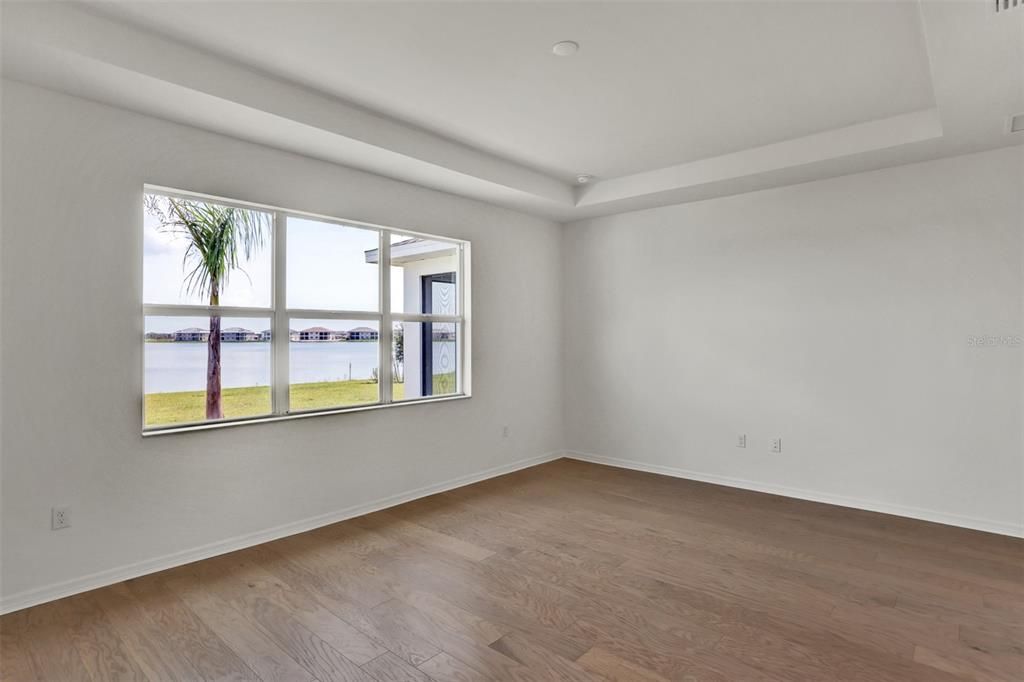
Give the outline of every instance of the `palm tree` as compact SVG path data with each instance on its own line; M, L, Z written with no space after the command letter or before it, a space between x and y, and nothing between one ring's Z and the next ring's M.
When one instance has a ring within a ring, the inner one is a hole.
M183 286L187 293L207 297L211 306L219 306L221 294L228 282L230 273L235 270L244 271L239 264L263 246L270 231L270 215L259 211L249 210L185 199L146 195L146 210L159 219L163 230L187 239L188 244L183 261L183 269L186 273ZM211 311L208 346L206 401L206 419L223 419L221 383L221 316Z
M394 351L393 355L392 368L393 381L400 383L404 383L404 327L396 324L393 330L393 345Z

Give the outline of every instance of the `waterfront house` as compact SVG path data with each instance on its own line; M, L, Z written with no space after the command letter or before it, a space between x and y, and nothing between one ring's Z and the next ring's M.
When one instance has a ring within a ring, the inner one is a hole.
M336 332L325 327L319 326L315 326L299 331L299 341L327 341L338 340Z
M209 340L209 330L196 327L192 327L175 331L172 338L176 342L205 342Z
M357 327L347 332L347 339L351 341L365 341L378 340L379 336L379 331L367 327Z
M249 329L238 327L230 327L222 330L221 335L222 342L243 342L258 341L261 335Z

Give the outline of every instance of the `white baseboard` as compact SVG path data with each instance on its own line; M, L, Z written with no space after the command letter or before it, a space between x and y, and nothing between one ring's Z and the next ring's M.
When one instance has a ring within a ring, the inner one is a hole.
M102 571L70 580L12 594L0 599L0 614L7 613L160 571L257 545L391 507L417 499L562 458L563 452L553 452L511 463L336 511L151 559Z
M856 498L841 496L699 472L661 465L651 464L567 450L564 457L577 460L731 487L778 495L793 498L904 517L1015 537L1024 538L1024 527L1008 523L975 518L931 510Z
M102 571L78 578L13 594L0 599L0 615L123 581L264 543L398 505L407 502L565 457L577 460L806 500L905 517L1010 536L1024 538L1024 527L1011 524L880 502L834 495L663 466L573 451L549 453L515 462L314 517L155 558Z

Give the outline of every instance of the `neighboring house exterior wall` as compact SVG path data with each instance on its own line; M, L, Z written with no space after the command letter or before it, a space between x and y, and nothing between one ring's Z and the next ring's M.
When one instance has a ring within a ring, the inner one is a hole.
M239 328L230 328L221 331L221 340L224 342L243 342L258 341L261 335L249 329Z
M205 342L209 340L209 331L197 328L189 328L174 332L174 341L187 342Z
M322 327L314 327L299 331L299 341L323 341L336 340L336 332Z
M403 291L405 312L418 312L422 310L422 276L458 271L458 256L453 254L436 258L411 262L403 265ZM422 397L422 325L418 324L404 324L404 398ZM461 287L461 282L456 283Z
M357 328L349 331L347 335L348 340L356 341L379 340L379 331L368 328Z

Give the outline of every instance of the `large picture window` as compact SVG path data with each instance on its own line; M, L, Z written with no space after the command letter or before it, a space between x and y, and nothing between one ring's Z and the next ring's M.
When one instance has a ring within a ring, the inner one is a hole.
M147 187L143 219L144 431L155 432L209 425L302 416L468 395L468 242L339 219Z

